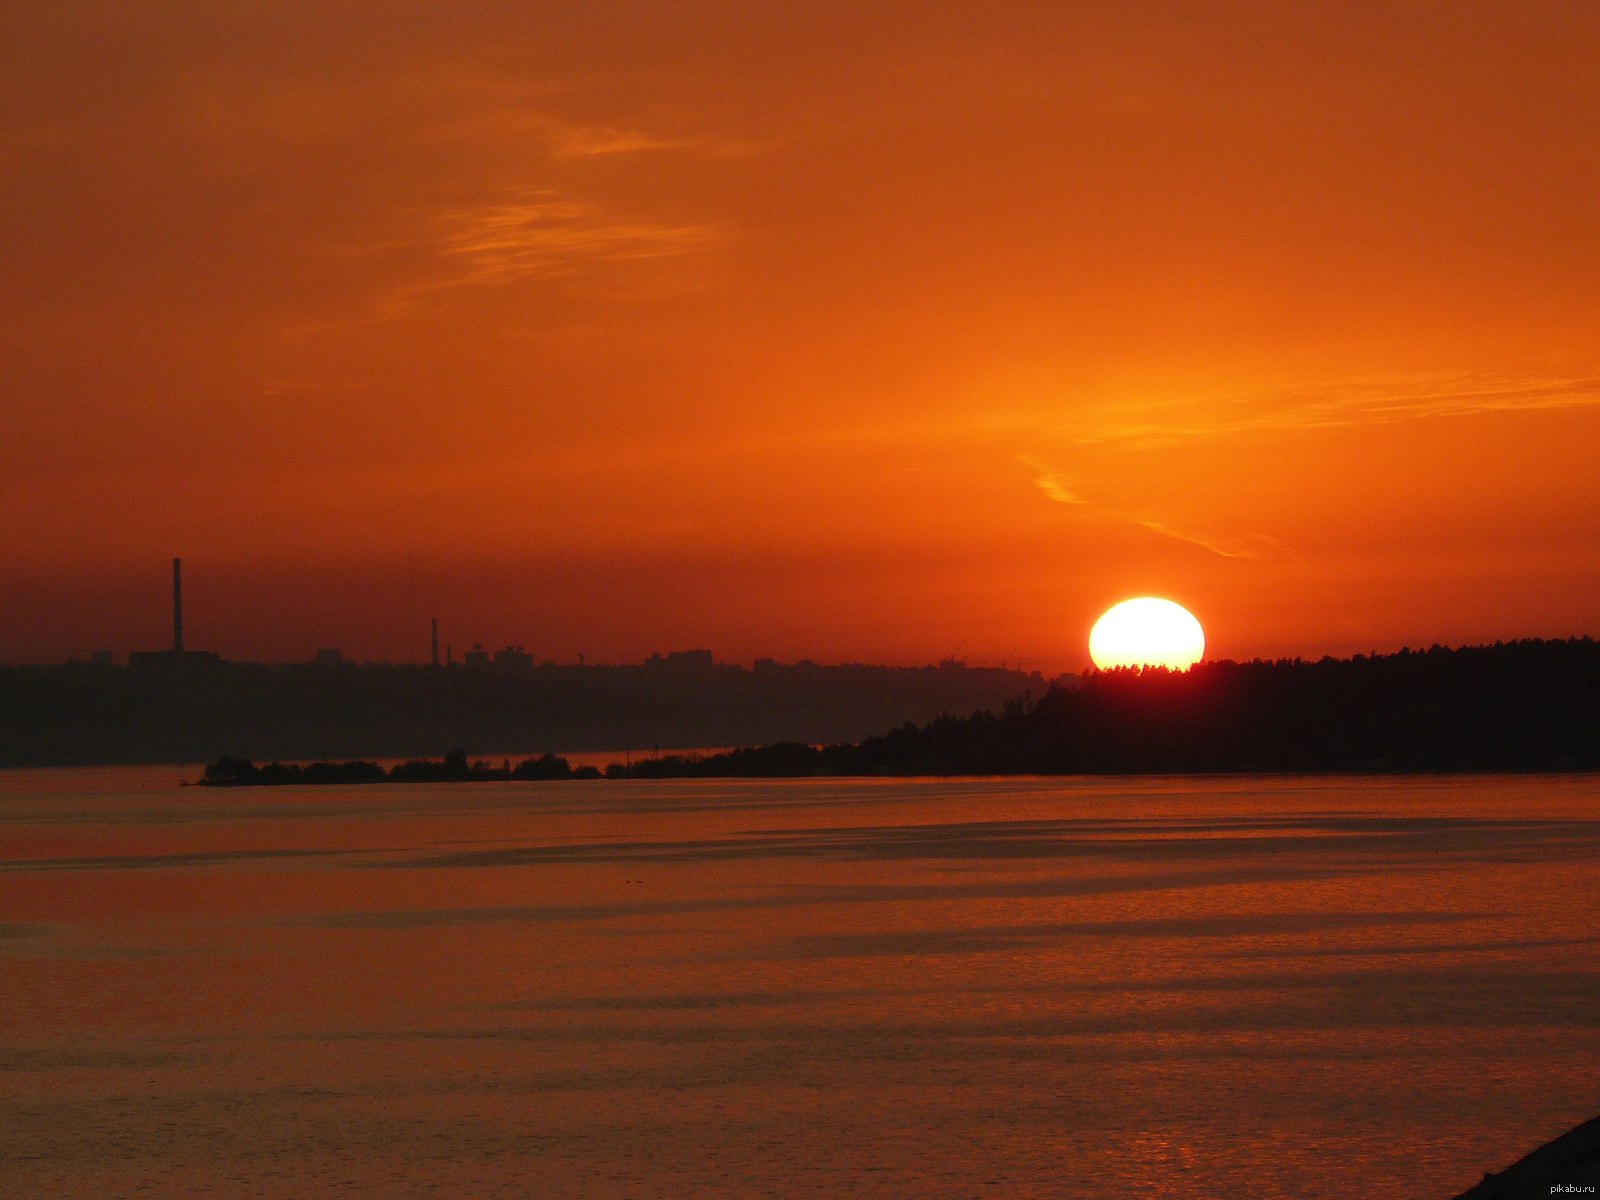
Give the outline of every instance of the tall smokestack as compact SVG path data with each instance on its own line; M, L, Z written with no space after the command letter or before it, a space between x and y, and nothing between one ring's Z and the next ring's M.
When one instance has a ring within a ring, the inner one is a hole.
M173 563L173 648L175 653L183 653L182 595L181 588L181 558L174 557Z
M439 652L438 629L438 623L437 618L431 618L431 666L436 667L440 666Z

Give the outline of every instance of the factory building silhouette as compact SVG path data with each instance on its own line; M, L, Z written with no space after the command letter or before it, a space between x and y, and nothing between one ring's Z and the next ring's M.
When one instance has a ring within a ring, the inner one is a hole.
M174 557L172 561L172 613L173 643L170 649L155 651L129 653L129 667L141 671L203 670L222 665L223 660L214 652L198 650L187 650L184 645L181 558Z

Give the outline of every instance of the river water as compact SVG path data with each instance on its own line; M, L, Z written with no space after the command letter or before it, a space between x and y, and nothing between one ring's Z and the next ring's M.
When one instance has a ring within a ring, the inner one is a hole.
M512 783L213 791L173 786L190 768L0 773L0 1178L15 1196L865 1197L1446 1198L1600 1109L1600 778L1242 778Z

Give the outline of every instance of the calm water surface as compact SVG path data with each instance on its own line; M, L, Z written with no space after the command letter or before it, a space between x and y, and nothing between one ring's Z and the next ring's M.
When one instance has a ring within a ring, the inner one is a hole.
M0 1182L21 1196L1052 1197L1445 1198L1600 1109L1600 781L1593 777L571 783L210 791L173 785L191 769L0 773Z

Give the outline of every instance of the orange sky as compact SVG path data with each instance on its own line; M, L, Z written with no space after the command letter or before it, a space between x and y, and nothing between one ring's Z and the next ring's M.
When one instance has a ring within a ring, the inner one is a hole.
M1203 620L1214 657L1306 655L1600 631L1600 236L1600 7L1586 4L806 3L62 3L0 8L0 396L5 406L0 661L39 661L164 645L169 557L185 557L189 642L234 658L299 659L328 644L360 658L423 658L429 615L452 644L521 642L540 657L605 661L700 645L725 658L1022 661L1052 672L1086 666L1088 625L1112 601L1146 592L1177 598Z

